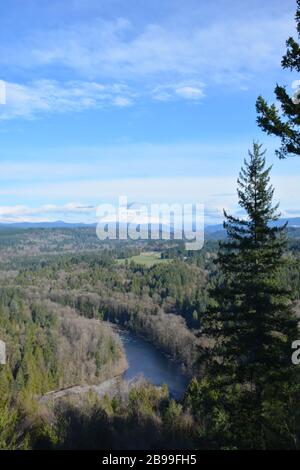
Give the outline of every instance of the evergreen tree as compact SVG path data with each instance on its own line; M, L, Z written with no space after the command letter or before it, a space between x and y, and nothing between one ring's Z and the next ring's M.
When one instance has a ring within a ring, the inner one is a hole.
M12 450L17 448L18 435L17 426L17 411L13 410L9 402L4 400L0 396L0 450Z
M259 144L255 143L249 160L241 170L238 181L239 204L248 216L242 219L224 213L225 217L224 227L227 231L227 239L220 243L217 261L220 271L220 278L212 292L214 301L203 319L203 334L208 337L210 347L206 348L207 367L204 382L197 384L193 383L190 393L190 400L197 399L196 408L200 409L202 414L210 415L211 419L204 430L207 437L212 431L215 445L226 443L226 435L231 446L234 441L239 447L266 447L267 435L273 428L277 429L283 412L278 410L286 398L284 394L296 380L296 370L291 361L291 344L297 337L297 323L293 310L290 291L280 280L280 274L284 264L284 255L286 247L285 226L279 227L274 223L279 219L278 206L273 207L272 202L274 190L270 183L270 168L266 168L264 155ZM277 400L276 409L281 417L271 422L267 416L267 405L271 401ZM289 438L289 443L295 439L295 429Z
M256 103L256 107L258 115L257 121L259 126L270 135L275 135L281 139L281 147L275 152L279 158L285 158L290 155L300 155L300 93L299 88L295 93L294 97L290 97L285 87L277 85L275 89L276 100L281 106L279 111L275 104L269 105L263 97L259 96ZM300 47L297 41L291 37L286 41L287 49L287 53L283 56L281 64L284 69L289 69L296 72L300 72ZM295 18L297 23L298 38L300 38L300 0L297 0L297 10Z

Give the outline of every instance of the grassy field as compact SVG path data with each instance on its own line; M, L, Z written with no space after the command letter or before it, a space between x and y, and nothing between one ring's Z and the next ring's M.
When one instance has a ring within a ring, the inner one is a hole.
M119 259L116 261L120 264L125 264L126 259L128 262L133 261L137 264L140 264L146 266L146 267L150 267L156 264L167 263L169 263L173 260L165 259L161 259L160 256L160 252L143 252L139 255L133 256L129 258L123 259Z

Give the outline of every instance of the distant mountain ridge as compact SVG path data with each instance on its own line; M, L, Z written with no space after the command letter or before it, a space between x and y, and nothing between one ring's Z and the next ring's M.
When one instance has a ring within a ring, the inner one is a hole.
M5 229L32 229L43 228L47 229L62 228L95 228L97 224L95 223L72 223L58 220L51 222L46 221L44 222L24 222L0 223L0 230ZM279 219L276 225L282 225L288 223L288 229L296 228L300 228L300 217L295 217L293 218L283 218ZM221 224L205 225L205 232L207 235L214 234L221 234L226 231L224 231L223 224L219 223ZM164 228L167 229L167 227Z
M96 222L95 224L75 223L71 223L58 220L59 221L47 222L49 221L43 222L20 222L4 223L0 223L0 229L11 228L29 229L32 228L75 228L92 227L96 227Z
M276 222L273 224L278 225L282 225L286 223L288 223L288 226L291 227L299 227L300 229L300 217L295 217L293 218L281 218ZM223 225L221 222L220 224L208 225L205 226L206 231L209 232L213 232L221 230L223 230Z

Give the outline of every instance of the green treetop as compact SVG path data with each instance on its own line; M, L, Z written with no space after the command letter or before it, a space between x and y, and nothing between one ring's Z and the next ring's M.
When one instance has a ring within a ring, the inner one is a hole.
M269 105L263 97L259 96L256 103L256 107L258 115L257 120L258 124L267 134L279 137L281 141L281 147L275 152L279 158L285 158L291 155L300 155L300 92L298 87L293 97L289 96L285 87L277 85L274 91L279 108L276 104ZM287 41L287 53L283 56L281 64L284 69L289 69L296 72L300 72L300 47L297 41L290 37ZM297 24L298 38L300 37L300 0L297 0L297 11L295 16Z

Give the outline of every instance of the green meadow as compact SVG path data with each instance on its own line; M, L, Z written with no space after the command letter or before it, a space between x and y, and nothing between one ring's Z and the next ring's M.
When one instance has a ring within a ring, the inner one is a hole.
M150 267L157 264L167 264L171 262L173 260L167 259L161 259L161 253L159 252L143 252L138 255L123 259L118 259L117 262L119 264L125 264L126 261L129 262L133 261L134 263L146 266L146 267Z

